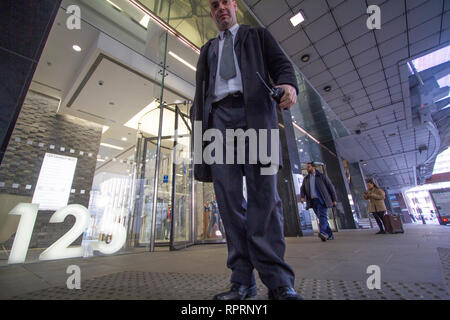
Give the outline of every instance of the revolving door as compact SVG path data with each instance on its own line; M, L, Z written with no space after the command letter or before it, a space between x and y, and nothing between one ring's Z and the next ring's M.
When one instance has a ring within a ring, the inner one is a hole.
M135 173L136 203L133 221L129 235L130 245L139 247L148 246L151 252L155 247L168 246L172 250L183 248L193 244L193 180L191 160L191 132L190 121L187 114L189 106L187 103L179 104L156 106L141 118L136 147L136 169ZM155 129L159 127L160 111L161 106L163 111L161 127L158 134Z

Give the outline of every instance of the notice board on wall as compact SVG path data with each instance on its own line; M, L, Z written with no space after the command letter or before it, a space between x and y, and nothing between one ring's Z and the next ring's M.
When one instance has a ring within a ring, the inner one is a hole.
M33 196L32 203L36 203L39 204L39 210L57 210L67 206L71 191L71 189L77 162L77 158L59 155L50 153L46 153L41 167L36 187Z

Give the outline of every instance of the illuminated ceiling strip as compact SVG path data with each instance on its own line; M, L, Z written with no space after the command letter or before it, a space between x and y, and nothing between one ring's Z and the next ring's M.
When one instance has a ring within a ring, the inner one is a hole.
M105 143L100 143L100 145L106 147L119 150L124 150L124 148L117 146Z
M192 65L185 60L180 57L171 51L169 51L169 55L170 55L188 67L194 71L197 71L197 69Z
M112 5L114 7L120 11L124 11L122 9L111 1L109 0L105 0Z
M150 20L150 16L146 14L145 14L143 18L140 20L140 24L146 28L148 28L148 24Z
M150 18L165 30L172 35L176 37L176 38L196 52L198 55L201 51L194 45L181 35L174 29L169 25L153 13L145 7L140 4L134 0L128 0L129 2L144 13L150 16Z

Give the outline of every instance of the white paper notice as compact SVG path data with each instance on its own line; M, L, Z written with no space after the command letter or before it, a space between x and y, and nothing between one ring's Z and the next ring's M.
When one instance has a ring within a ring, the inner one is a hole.
M67 206L71 190L75 170L77 162L77 158L58 155L56 154L46 153L41 168L33 198L32 203L39 204L39 210L58 210L63 207Z

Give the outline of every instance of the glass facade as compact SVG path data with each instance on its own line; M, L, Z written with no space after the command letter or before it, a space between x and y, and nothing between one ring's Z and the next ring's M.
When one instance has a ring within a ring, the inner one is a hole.
M195 182L192 173L192 128L188 116L195 90L195 70L199 49L207 40L217 35L216 27L210 18L208 0L174 1L142 0L72 0L62 2L2 163L0 167L0 190L2 242L7 250L25 253L26 258L18 262L32 262L42 260L48 255L44 253L56 242L70 233L74 240L68 245L78 257L162 248L179 249L193 244L224 242L224 233L212 184ZM297 104L291 109L294 143L301 166L296 172L282 175L291 179L290 183L298 197L306 163L312 161L323 163L319 170L327 171L328 157L340 161L335 152L323 144L348 133L308 82L297 72L300 91ZM306 211L294 194L284 197L283 202L292 202L298 210L299 231L317 230L317 220L312 211ZM27 247L13 249L19 224L23 224L28 211L35 220L29 226L32 232ZM243 4L239 2L239 23L256 26L257 22ZM329 209L330 226L336 231L341 224L339 213ZM58 259L68 257L58 252L51 257ZM60 222L54 217L64 214L68 217ZM40 203L35 213L31 203ZM284 215L296 215L294 210Z

